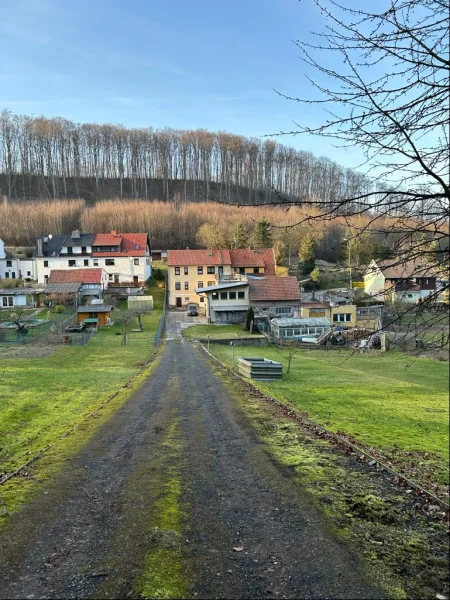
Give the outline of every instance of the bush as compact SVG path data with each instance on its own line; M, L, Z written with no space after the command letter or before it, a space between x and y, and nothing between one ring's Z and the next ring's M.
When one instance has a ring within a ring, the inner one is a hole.
M65 311L65 307L62 305L57 305L56 307L55 305L54 311L55 313L60 314L64 312Z
M250 329L252 321L254 321L254 311L252 307L249 307L249 308L246 315L245 328L246 330L250 331Z

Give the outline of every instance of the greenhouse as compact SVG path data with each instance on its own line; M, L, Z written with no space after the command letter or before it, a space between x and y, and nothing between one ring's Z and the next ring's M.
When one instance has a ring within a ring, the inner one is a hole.
M275 340L300 338L303 336L307 336L318 337L327 331L331 329L331 323L326 317L304 318L276 318L271 320L271 329Z

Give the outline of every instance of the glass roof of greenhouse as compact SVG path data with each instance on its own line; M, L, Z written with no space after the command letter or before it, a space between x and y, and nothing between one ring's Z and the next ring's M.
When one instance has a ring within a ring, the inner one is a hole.
M271 323L276 326L281 327L301 328L302 327L330 327L331 325L330 321L324 317L308 317L310 318L305 317L303 318L275 318L271 320Z

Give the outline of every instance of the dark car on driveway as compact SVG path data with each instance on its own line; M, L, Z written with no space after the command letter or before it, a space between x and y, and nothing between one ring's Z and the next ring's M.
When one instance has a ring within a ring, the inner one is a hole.
M188 304L187 309L187 316L190 317L198 316L198 308L196 304Z

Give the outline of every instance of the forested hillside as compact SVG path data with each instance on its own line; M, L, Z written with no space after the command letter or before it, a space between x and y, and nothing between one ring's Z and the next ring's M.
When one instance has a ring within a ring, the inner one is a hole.
M372 184L364 175L343 167L324 157L316 157L310 152L287 147L269 139L250 138L223 132L212 133L205 130L185 131L171 129L157 130L150 128L134 129L112 124L78 124L62 118L34 118L3 111L0 116L0 192L11 200L45 198L82 198L91 202L112 197L189 201L217 200L244 204L268 202L274 197L273 187L290 201L316 197L331 204L344 196L351 197L368 190Z

